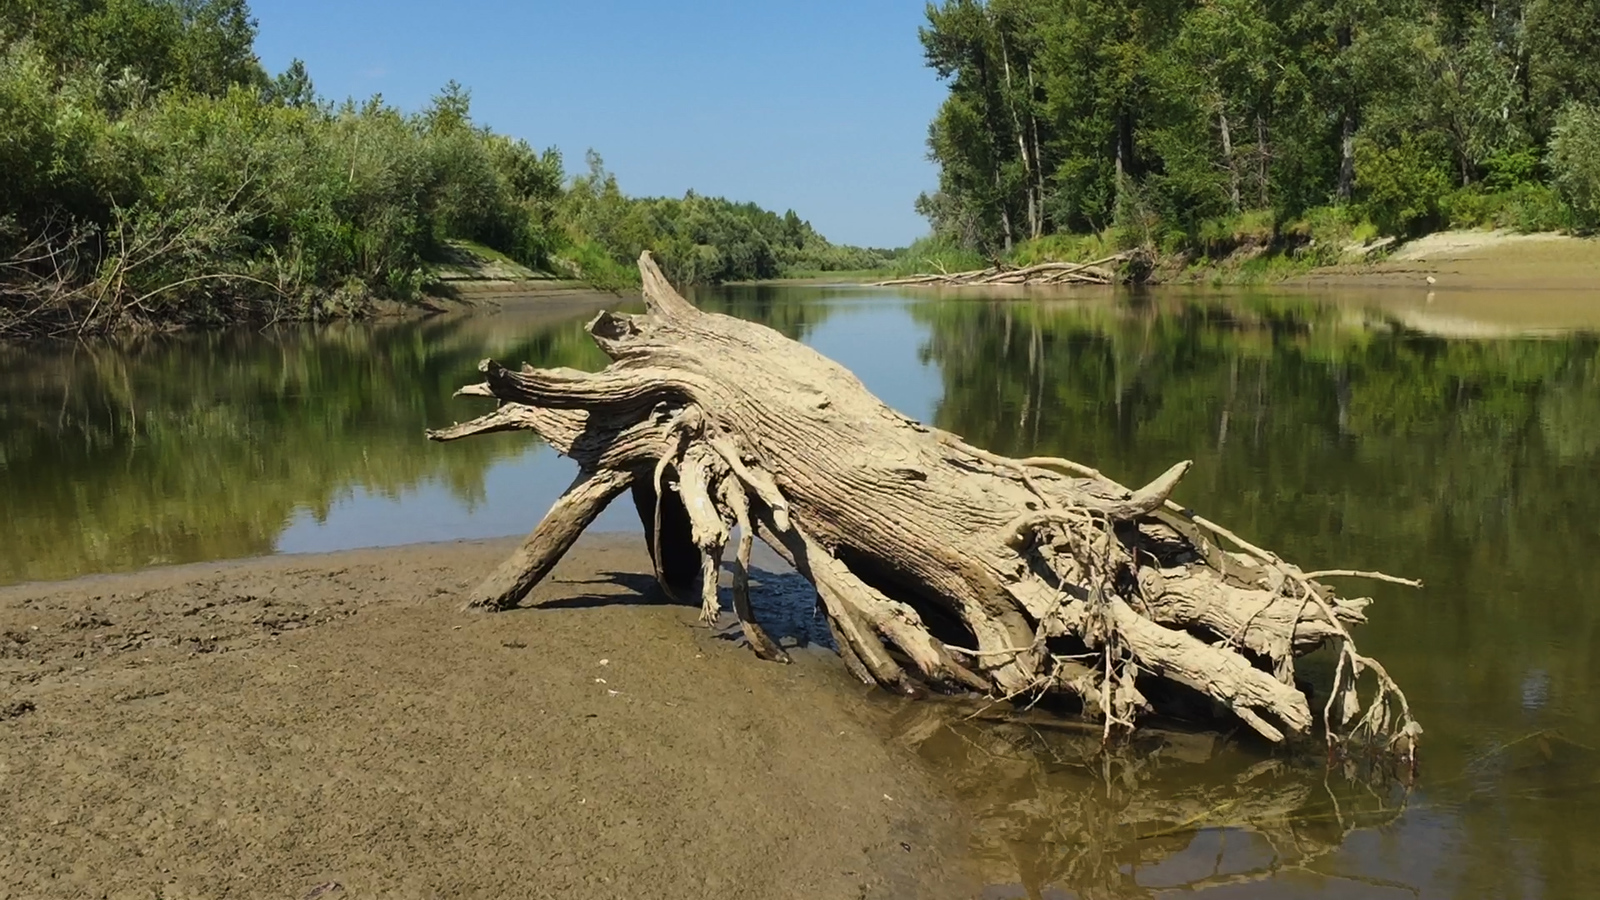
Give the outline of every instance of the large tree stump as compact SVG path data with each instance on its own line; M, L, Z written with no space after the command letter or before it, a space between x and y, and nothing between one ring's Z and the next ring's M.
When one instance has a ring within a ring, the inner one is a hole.
M1151 707L1145 693L1158 680L1178 684L1212 699L1273 742L1314 727L1308 698L1294 683L1294 659L1330 642L1338 645L1338 670L1320 715L1329 738L1376 739L1409 753L1420 733L1401 692L1378 663L1356 652L1347 626L1364 621L1365 599L1342 599L1322 579L1375 573L1307 573L1174 504L1168 497L1190 465L1181 462L1149 485L1133 491L1069 460L998 457L889 409L837 363L759 324L699 311L675 292L646 253L640 260L648 315L597 315L587 330L614 362L600 373L481 364L486 380L459 392L501 400L495 412L430 434L436 441L516 428L534 431L581 466L579 477L517 552L476 590L469 606L500 610L519 603L611 499L632 490L664 589L698 593L707 620L717 615L717 568L731 534L739 532L734 601L752 646L764 657L781 658L781 652L749 617L746 574L751 540L763 539L814 584L847 665L861 677L907 693L930 687L981 691L1003 699L1070 693L1103 718L1107 737ZM1376 683L1364 699L1356 690L1364 672Z

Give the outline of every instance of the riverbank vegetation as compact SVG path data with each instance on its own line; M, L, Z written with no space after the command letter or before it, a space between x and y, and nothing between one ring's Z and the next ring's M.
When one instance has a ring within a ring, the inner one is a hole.
M1308 264L1337 262L1345 247L1452 227L1497 227L1528 231L1596 229L1600 223L1600 3L1595 0L1403 0L1393 3L1254 0L1118 0L1108 3L1025 0L950 0L930 5L922 39L928 64L949 84L949 94L929 129L929 152L940 168L939 189L918 199L935 238L907 253L902 268L916 268L924 249L973 252L980 260L1008 253L1022 263L1044 257L1077 259L1113 247L1203 263L1243 252L1264 269L1270 254Z
M403 111L380 97L335 103L319 96L303 63L269 77L253 51L255 24L243 0L18 0L0 7L0 219L0 337L100 333L131 328L338 317L364 313L375 299L413 300L426 291L446 240L471 240L534 268L611 287L628 285L638 252L650 248L681 283L777 277L789 270L863 269L882 265L888 253L833 245L797 215L690 193L682 198L628 198L593 154L587 172L569 180L560 154L508 137L472 121L469 91L452 81L420 112Z
M682 198L633 198L624 194L598 154L591 151L586 157L587 171L574 179L562 202L561 215L572 269L599 286L638 285L637 261L641 252L649 249L675 284L697 284L775 279L781 277L879 269L888 265L897 251L834 245L792 210L781 215L755 205L689 192Z

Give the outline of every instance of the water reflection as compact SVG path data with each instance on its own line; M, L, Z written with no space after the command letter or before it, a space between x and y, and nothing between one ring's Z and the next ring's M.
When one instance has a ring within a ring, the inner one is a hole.
M1600 765L1586 746L1600 745L1600 567L1594 553L1600 496L1600 343L1592 334L1570 334L1544 340L1460 340L1418 331L1377 306L1324 304L1291 297L1213 296L1100 303L947 303L918 306L912 312L933 329L926 356L940 366L945 386L936 423L998 451L1084 458L1128 482L1141 483L1178 458L1197 460L1178 498L1263 544L1312 565L1350 565L1420 576L1429 586L1420 595L1382 585L1360 640L1403 683L1427 731L1421 787L1400 819L1327 857L1343 880L1275 878L1262 896L1382 896L1400 888L1425 897L1591 896L1600 880L1600 858L1585 849L1600 844ZM1537 754L1531 734L1562 735L1549 758ZM1394 884L1348 883L1355 876Z
M500 314L162 337L0 350L0 584L278 552L323 551L526 533L572 479L571 465L527 435L492 435L440 447L422 440L424 429L478 414L483 403L450 398L456 387L477 379L476 366L483 357L596 370L607 361L581 327L598 308L638 309L629 300L601 297L580 301L521 303ZM766 321L841 358L858 360L866 381L913 415L929 416L940 389L937 374L915 358L923 329L863 289L786 291L768 288L698 297L709 308ZM609 509L596 527L613 530L638 528L631 509ZM892 347L873 346L886 328L901 338ZM829 323L835 313L851 324Z
M1405 686L1426 732L1420 785L1408 798L1323 780L1321 761L1265 757L1262 751L1173 736L1107 764L1079 737L1027 724L901 722L897 732L961 788L978 817L975 846L1001 896L1141 897L1205 888L1210 896L1584 897L1600 879L1600 662L1600 339L1580 332L1539 340L1432 333L1429 320L1374 304L1264 295L929 301L863 289L733 288L699 294L701 306L768 322L839 360L900 410L1010 455L1063 455L1091 462L1126 482L1141 483L1180 458L1197 460L1178 498L1255 540L1311 565L1380 569L1425 579L1422 594L1381 585L1360 642ZM440 447L421 440L423 428L474 415L472 403L449 398L484 356L593 369L604 361L580 328L593 306L544 312L0 351L0 583L204 559L525 532L571 478L565 463L524 435L487 436ZM637 528L631 509L617 509L603 526Z
M1230 749L1218 736L1151 730L1132 743L1104 753L1098 727L1077 726L1046 715L985 713L961 715L932 704L904 707L892 720L899 741L912 747L952 783L976 818L973 845L990 900L1048 897L1117 898L1155 897L1164 891L1243 888L1294 871L1314 873L1357 832L1387 827L1399 817L1408 796L1400 786L1330 773L1319 759L1265 759Z
M274 552L284 532L322 521L357 494L391 502L429 485L471 510L494 506L484 487L484 472L497 461L519 458L534 450L527 440L488 439L433 453L421 438L425 426L467 413L448 398L487 352L568 365L597 365L603 359L591 343L547 321L521 321L510 339L481 320L360 324L259 334L249 331L0 351L0 583ZM334 549L335 540L303 549Z

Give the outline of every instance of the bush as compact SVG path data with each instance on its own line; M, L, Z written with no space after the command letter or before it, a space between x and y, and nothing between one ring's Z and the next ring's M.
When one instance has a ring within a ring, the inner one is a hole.
M0 209L18 218L18 224L25 227L55 217L103 219L109 212L109 197L124 194L128 180L109 154L115 138L99 100L109 87L100 79L75 74L61 79L37 47L25 40L0 49L0 173Z
M1447 154L1432 140L1407 134L1397 146L1383 147L1370 140L1358 141L1355 150L1356 182L1362 211L1384 234L1407 238L1442 221L1441 199L1453 189Z
M1529 233L1570 229L1574 224L1572 209L1561 198L1555 190L1543 184L1530 183L1517 186L1505 195L1496 220L1498 226Z
M1443 218L1452 228L1504 228L1526 233L1560 230L1571 226L1571 212L1553 189L1539 183L1521 183L1505 191L1493 192L1478 186L1459 189L1442 198L1440 207Z
M1514 190L1522 186L1538 184L1540 172L1540 157L1534 148L1525 146L1493 155L1486 162L1487 173L1484 182L1484 188L1490 193L1500 193Z
M530 265L544 265L562 240L555 219L564 187L560 158L471 125L466 92L451 85L421 115L407 115L376 98L361 105L276 102L252 82L213 92L151 89L126 72L110 80L99 69L57 73L35 44L23 39L0 50L0 206L7 211L0 260L33 258L69 247L78 264L64 281L53 267L19 262L7 267L0 288L0 331L43 328L93 314L96 329L120 328L131 318L153 324L352 314L374 296L413 299L430 277L429 263L446 237L472 238Z
M1586 104L1574 103L1567 106L1560 114L1550 142L1548 162L1554 183L1563 200L1569 205L1575 225L1586 230L1600 229L1600 110Z
M1315 207L1307 210L1296 220L1282 224L1280 228L1280 239L1294 248L1293 253L1303 265L1331 265L1339 263L1343 259L1344 249L1349 244L1365 245L1380 235L1379 228L1360 215L1360 211L1348 205Z
M1214 258L1222 257L1243 247L1260 247L1272 244L1276 237L1274 216L1272 210L1254 210L1206 220L1200 223L1193 238L1185 243L1196 245L1204 255Z
M638 271L636 267L618 262L605 247L592 240L583 240L566 247L566 258L558 258L558 265L566 269L569 275L582 280L597 289L619 292L639 284Z
M406 114L377 98L334 106L318 100L302 63L268 79L253 54L254 27L244 0L46 0L17 7L0 4L0 334L62 330L63 324L109 330L137 322L149 325L359 313L372 297L413 298L426 283L447 239L473 240L534 268L552 268L557 259L600 287L637 284L635 262L642 249L654 250L668 275L681 283L773 278L797 267L818 270L883 266L889 253L831 245L797 216L691 193L680 199L627 198L594 155L588 173L567 186L561 158L472 123L469 92L450 82L420 114Z
M902 252L891 267L892 274L896 276L906 276L929 273L970 271L986 267L990 262L976 251L964 247L953 237L932 235L918 239Z

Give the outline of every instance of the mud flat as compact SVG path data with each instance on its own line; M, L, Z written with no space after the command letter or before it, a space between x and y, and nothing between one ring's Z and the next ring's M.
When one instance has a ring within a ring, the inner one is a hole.
M99 897L807 897L971 896L954 811L908 752L882 737L883 703L867 704L830 650L797 651L794 666L762 663L733 641L695 624L697 609L662 602L638 537L586 537L534 596L545 607L492 615L459 613L461 596L510 549L505 541L456 543L198 565L0 590L0 898Z

